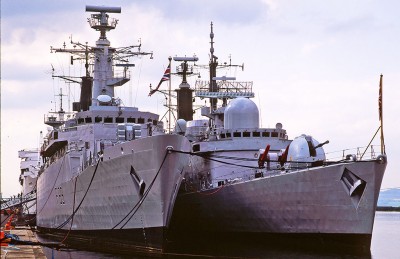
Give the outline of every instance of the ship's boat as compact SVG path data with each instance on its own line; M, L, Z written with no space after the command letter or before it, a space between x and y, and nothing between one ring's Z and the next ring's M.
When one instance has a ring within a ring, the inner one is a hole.
M301 241L309 239L314 247L326 244L339 244L341 248L348 247L357 250L369 251L378 196L387 161L383 146L380 154L376 154L372 146L368 158L359 150L346 150L340 153L339 158L330 159L322 147L330 142L321 143L306 133L291 140L280 122L273 128L260 128L258 106L250 98L255 96L252 90L252 82L237 82L225 77L217 77L217 68L232 66L226 63L220 65L214 53L213 41L214 35L211 24L210 73L210 81L197 81L195 88L190 90L198 97L210 99L210 106L205 106L200 110L205 119L194 120L180 116L178 102L178 118L182 119L179 124L182 132L191 142L190 158L175 205L171 227L171 237L183 240L189 237L197 236L216 243L237 238L248 241L261 240L275 241L281 238Z
M73 113L64 112L61 104L59 111L45 116L45 123L51 127L44 139L40 154L43 163L37 181L37 227L41 233L46 233L59 239L65 244L84 244L87 249L115 249L120 252L133 250L160 253L165 243L165 233L168 228L172 211L182 178L183 169L187 163L190 146L188 139L181 135L166 133L157 114L141 111L135 107L122 106L120 99L114 96L114 88L129 81L127 70L134 65L126 62L133 57L153 54L141 51L141 45L118 48L111 47L105 33L116 28L117 20L110 18L108 13L121 13L120 7L86 6L86 11L93 13L88 20L91 27L101 34L94 47L72 41L74 48L51 48L53 52L71 53L71 62L76 59L85 59L86 74L78 82L81 86L80 101L73 103ZM124 69L119 77L114 72L118 67ZM62 76L58 76L72 82L77 80ZM60 96L62 102L62 92Z

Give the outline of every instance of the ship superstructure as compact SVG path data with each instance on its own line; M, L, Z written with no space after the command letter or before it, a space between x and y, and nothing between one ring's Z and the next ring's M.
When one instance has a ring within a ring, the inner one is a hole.
M315 238L316 244L320 245L327 241L362 250L369 251L376 207L380 188L387 162L385 153L376 155L373 151L368 159L363 158L355 153L343 153L340 159L335 161L328 160L323 147L328 141L320 143L311 136L304 134L290 140L281 123L277 123L275 128L260 128L258 107L250 98L254 97L252 82L237 82L230 78L217 76L218 61L214 53L214 31L211 23L211 42L209 68L211 73L209 81L197 81L194 91L196 97L209 98L211 104L202 108L200 113L205 119L176 123L185 126L184 135L191 140L191 155L176 203L172 221L172 235L179 239L190 236L213 237L221 236L221 241L233 237L264 239L271 236L273 241L282 236Z
M123 249L136 249L162 252L165 239L164 233L168 228L173 206L182 177L182 170L186 164L187 154L171 152L173 151L189 152L189 142L185 137L175 134L166 134L157 114L141 111L136 107L123 106L119 98L114 95L114 88L129 81L128 68L135 66L127 62L133 57L153 54L141 51L141 45L118 48L112 48L106 36L107 32L116 28L117 20L110 18L108 13L121 13L120 7L86 6L86 11L94 13L88 20L91 27L101 34L94 47L73 42L74 48L50 48L54 52L71 53L71 63L75 59L84 59L86 72L81 78L81 92L80 101L73 103L74 113L67 115L61 107L59 111L45 117L45 123L52 127L46 136L40 152L43 163L37 182L37 226L41 231L57 235L66 243L73 243L78 240L101 247L105 240L109 245ZM116 75L116 67L123 67L122 76Z

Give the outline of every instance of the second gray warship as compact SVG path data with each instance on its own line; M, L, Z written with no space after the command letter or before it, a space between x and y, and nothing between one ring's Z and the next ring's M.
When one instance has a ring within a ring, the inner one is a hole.
M21 198L22 213L23 219L27 224L31 225L35 225L36 217L36 189L38 173L41 165L39 149L24 149L19 151L18 155L21 160L20 165L20 183L22 187ZM22 200L26 201L28 202L22 202Z
M290 140L281 123L277 123L275 128L260 128L258 106L250 98L254 97L252 82L238 82L229 77L217 77L217 68L231 66L226 63L220 65L214 53L213 28L211 23L211 42L209 67L210 75L209 81L197 81L194 89L190 89L186 81L181 84L178 94L185 89L189 93L187 99L191 101L193 92L199 98L209 98L210 106L201 107L201 114L205 119L193 120L191 109L187 116L179 108L183 107L178 103L178 123L181 133L191 140L190 158L174 208L171 231L181 240L191 236L199 236L219 242L234 237L255 240L275 240L282 237L300 240L307 239L314 240L313 245L319 245L327 243L340 243L342 247L354 247L358 250L369 251L378 196L387 161L383 146L380 154L375 154L372 147L368 160L356 151L340 154L340 159L328 160L323 147L328 141L320 143L311 136L305 134ZM187 59L181 66L187 70Z

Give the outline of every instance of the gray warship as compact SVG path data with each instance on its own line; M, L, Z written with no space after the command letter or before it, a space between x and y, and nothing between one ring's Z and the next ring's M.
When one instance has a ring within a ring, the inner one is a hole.
M19 180L22 187L22 193L21 191L22 199L20 199L27 202L22 203L21 200L22 210L22 217L25 222L30 225L35 225L36 213L36 187L38 174L41 164L40 157L40 153L38 148L34 149L25 149L18 151L18 156L21 160L20 165L20 176Z
M122 106L120 99L114 96L114 88L129 81L128 69L135 65L128 63L131 58L153 54L141 51L141 45L118 48L111 47L105 34L116 27L118 20L109 17L109 13L121 13L121 7L86 6L86 11L92 13L88 21L92 29L101 32L95 46L70 41L74 48L51 48L51 52L71 53L71 63L77 59L84 60L86 72L79 80L62 76L65 80L77 82L81 85L80 102L73 102L73 112L69 113L64 111L61 104L59 110L45 115L45 124L52 126L44 138L40 153L43 164L37 178L37 226L40 233L55 237L65 244L78 245L83 243L87 249L113 248L120 252L133 250L158 253L163 251L165 238L177 193L182 179L183 168L187 165L188 155L184 153L190 151L190 142L183 136L166 132L157 114L141 111L135 107ZM122 70L121 76L117 76L118 67Z
M278 240L291 241L308 241L314 247L325 244L369 252L378 196L387 161L383 146L380 154L375 154L374 147L368 147L368 159L358 150L346 150L335 159L328 158L323 146L330 141L320 143L311 136L304 134L290 140L281 123L277 123L275 128L260 128L258 107L250 98L254 97L252 82L237 82L233 78L217 76L217 68L233 66L226 63L219 64L214 52L214 40L213 26L211 22L211 42L209 66L210 81L196 81L195 89L191 89L185 80L177 91L188 91L188 101L192 98L191 93L200 98L209 98L209 106L201 107L201 114L205 119L193 120L190 111L188 116L178 110L178 124L181 131L191 142L190 157L175 205L170 229L172 238L183 240L189 237L198 236L203 240L210 240L214 244L227 240L238 238L255 241L266 240L269 244ZM189 72L186 60L181 66Z
M35 225L36 213L36 185L37 181L38 173L40 169L40 164L39 149L31 149L23 149L17 152L20 159L20 171L19 180L21 187L21 192L8 199L2 199L1 204L1 211L13 212L18 215L18 219L17 224Z

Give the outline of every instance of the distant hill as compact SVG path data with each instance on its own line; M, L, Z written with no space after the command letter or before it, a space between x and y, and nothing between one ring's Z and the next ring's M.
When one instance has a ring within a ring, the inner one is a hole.
M387 189L384 189L380 190L380 192L378 200L378 207L400 207L400 188L391 188Z

